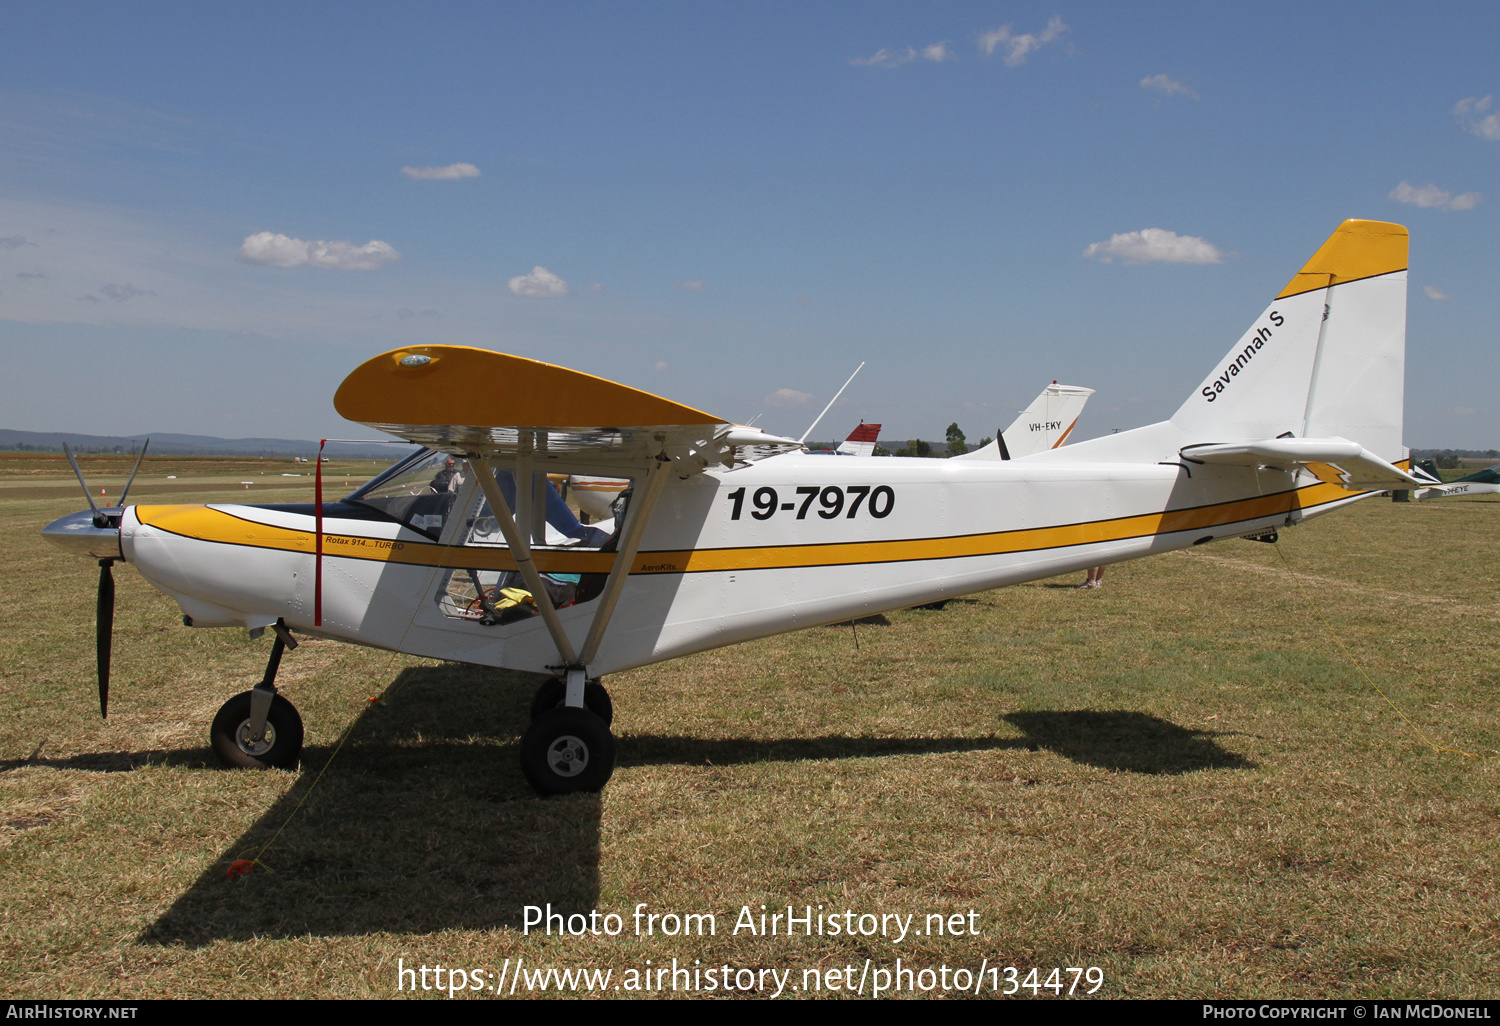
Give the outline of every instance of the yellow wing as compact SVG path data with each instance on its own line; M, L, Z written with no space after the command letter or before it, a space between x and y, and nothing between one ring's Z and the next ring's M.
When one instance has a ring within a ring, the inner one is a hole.
M710 463L732 464L747 459L799 447L797 442L730 424L723 418L602 378L539 361L470 347L418 346L391 351L364 362L347 377L335 395L335 408L346 418L434 449L465 455L499 456L514 455L585 456L592 461L639 463L641 459L666 454L684 470L701 469Z

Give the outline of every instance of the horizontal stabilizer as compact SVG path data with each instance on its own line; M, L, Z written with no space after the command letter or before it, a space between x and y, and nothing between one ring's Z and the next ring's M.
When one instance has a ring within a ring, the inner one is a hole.
M1357 443L1341 438L1303 438L1285 437L1248 443L1208 444L1191 445L1181 448L1182 459L1199 464L1273 468L1288 471L1305 468L1327 483L1338 485L1350 491L1370 491L1423 486L1424 482L1365 449Z

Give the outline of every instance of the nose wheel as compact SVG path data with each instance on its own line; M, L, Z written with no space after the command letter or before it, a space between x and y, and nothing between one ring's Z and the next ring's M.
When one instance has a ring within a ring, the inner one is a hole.
M292 770L298 767L304 734L302 721L294 706L279 694L272 697L263 728L257 736L252 725L253 692L247 691L233 697L220 708L213 721L210 733L212 746L216 756L223 765L230 768L268 769L275 768Z

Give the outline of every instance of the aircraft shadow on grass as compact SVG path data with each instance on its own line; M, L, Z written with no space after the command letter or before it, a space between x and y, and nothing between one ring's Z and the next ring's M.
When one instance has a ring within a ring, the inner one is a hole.
M0 760L0 773L26 767L44 767L56 769L71 769L102 773L128 772L148 766L164 766L200 769L217 768L221 766L208 746L178 750L156 749L131 751L82 753L67 757L43 757L39 752L23 759Z
M1254 769L1256 764L1221 747L1214 739L1222 733L1190 730L1154 716L1132 711L1079 711L1039 711L1014 713L1003 717L1026 734L1025 743L1080 763L1111 770L1151 774L1180 774L1209 769Z
M137 939L142 943L202 946L218 940L520 927L523 905L548 903L561 912L587 911L598 904L601 802L597 794L538 800L520 774L514 750L529 713L533 677L447 664L405 670L387 691L388 705L372 707L354 726L328 773L317 779L336 746L307 747L300 779ZM716 765L1044 748L1079 762L1154 774L1252 765L1224 751L1205 736L1140 713L1044 712L1007 716L1026 737L703 739L682 736L626 735L619 740L621 765ZM150 752L91 757L100 769L139 765ZM258 856L263 864L234 883L225 875L231 860ZM205 752L181 753L176 764L197 765Z

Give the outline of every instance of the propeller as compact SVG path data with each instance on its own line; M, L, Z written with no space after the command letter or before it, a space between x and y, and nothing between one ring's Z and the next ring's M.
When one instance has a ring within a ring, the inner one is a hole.
M107 719L108 691L110 668L115 595L115 586L111 569L114 560L100 559L99 564L100 570L96 608L96 648L98 683L101 717Z
M98 558L99 574L96 607L96 659L101 717L107 719L108 697L115 599L115 584L112 572L114 558ZM94 502L74 455L64 442L64 450L89 503L94 527L100 529L118 529L126 498L149 446L149 437L143 445L117 506L100 508Z

